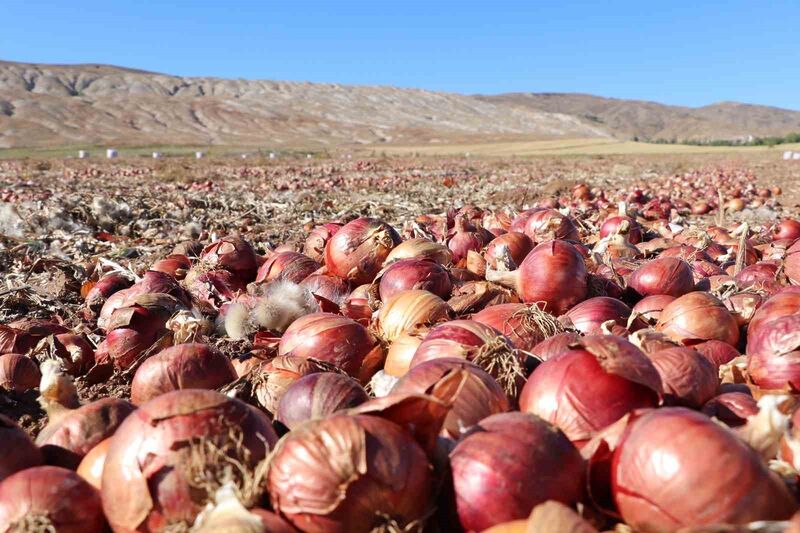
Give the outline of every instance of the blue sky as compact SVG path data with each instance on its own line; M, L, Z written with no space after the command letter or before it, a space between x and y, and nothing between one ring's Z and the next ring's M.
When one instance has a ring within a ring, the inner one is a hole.
M579 92L697 106L728 99L800 109L800 1L659 2L625 1L612 2L458 1L279 1L129 1L1 0L0 5L0 59L52 63L108 63L174 74L369 84L382 84L466 93L537 92Z

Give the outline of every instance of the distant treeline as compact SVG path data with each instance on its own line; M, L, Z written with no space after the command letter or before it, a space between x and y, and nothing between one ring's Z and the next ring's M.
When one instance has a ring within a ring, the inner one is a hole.
M661 139L647 140L643 141L658 144L676 144L702 146L773 146L792 143L800 143L800 133L792 133L784 136L756 137L749 139L739 139L727 140L723 139L713 140L697 140L687 139L679 140L675 138L669 139ZM639 141L639 137L634 137L633 141Z

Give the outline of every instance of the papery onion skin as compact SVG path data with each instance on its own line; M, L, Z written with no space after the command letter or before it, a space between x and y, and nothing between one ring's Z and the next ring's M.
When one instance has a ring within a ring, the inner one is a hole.
M339 307L343 306L351 292L350 286L348 282L340 278L325 274L311 274L298 284L308 289L314 296L324 298Z
M656 323L665 307L675 299L675 296L665 295L650 295L652 296L647 296L635 304L631 311L636 313L649 322Z
M664 333L676 342L688 345L694 344L708 340L720 340L735 347L739 339L739 329L735 319L721 302L709 293L699 292L693 292L678 298L664 308L655 328Z
M244 283L248 283L254 280L258 269L258 264L255 252L250 244L240 237L231 235L222 238L206 246L200 254L201 261L214 267L227 270L233 273Z
M99 312L108 298L117 292L129 288L133 283L132 279L117 273L111 273L102 277L98 281L86 295L85 302L88 308L95 313Z
M421 258L410 258L394 262L384 270L380 278L379 289L381 300L387 301L403 290L413 289L426 290L444 299L448 298L452 290L452 285L449 274L440 264L432 260Z
M371 282L380 269L392 249L402 241L394 228L379 220L368 218L358 218L344 225L328 242L325 249L325 265L330 273L347 280L356 285L365 284Z
M694 280L691 269L687 263L680 259L672 257L661 257L648 262L634 271L628 281L628 286L642 296L661 295L666 295L678 297L688 293L694 289Z
M240 431L242 452L235 457L244 467L252 470L267 454L278 439L266 416L243 403L212 391L187 389L164 394L141 406L123 422L110 443L102 478L103 509L114 531L160 531L169 524L183 523L191 524L207 502L209 496L192 488L187 479L191 450L186 444L192 440L207 439L219 447L229 446Z
M777 318L749 331L747 348L748 362L748 374L755 384L764 389L783 389L788 387L793 390L800 390L800 313Z
M25 431L20 428L12 419L0 414L0 439L4 450L0 457L0 481L19 471L40 465L44 461L41 452Z
M56 334L50 339L50 350L51 354L59 359L67 373L77 376L85 374L95 363L94 351L88 341L82 336L70 333Z
M140 405L161 394L181 389L216 389L235 380L237 376L230 360L222 354L208 345L200 343L188 343L169 347L144 361L134 375L131 385L131 401L136 405Z
M46 458L48 464L65 467L74 470L86 454L101 441L113 435L123 422L136 408L127 401L119 398L107 397L84 405L66 414L54 425L48 425L38 436L36 441Z
M632 244L636 244L642 241L642 228L635 220L630 217L623 215L608 217L603 223L600 228L599 234L602 239L611 235L618 233L625 223L628 227L624 233L626 240Z
M282 336L278 349L279 354L314 358L331 363L363 383L367 383L371 376L383 366L384 352L378 341L365 327L346 317L327 313L313 313L303 316L292 323Z
M17 525L20 531L30 531L23 524L28 521L45 519L52 530L61 533L102 533L105 529L105 521L98 491L74 472L63 468L52 466L37 466L17 473L0 482L0 525L4 527ZM18 531L14 528L7 531Z
M479 367L462 359L437 359L423 363L409 370L394 387L391 394L429 394L438 387L444 387L446 382L451 386L461 386L453 400L453 406L446 418L442 430L444 436L458 440L463 429L472 426L489 415L509 411L509 403L504 391L492 377Z
M304 357L288 355L280 355L270 360L256 365L251 371L250 376L253 380L253 393L259 406L268 412L273 414L277 412L280 399L291 384L303 377L314 373L331 371L331 365L318 360Z
M389 254L386 259L386 264L390 264L395 261L410 258L427 258L435 261L444 266L446 266L452 263L452 252L444 245L422 238L415 238L404 241L395 247Z
M11 353L0 355L0 390L12 391L17 393L21 393L39 386L39 382L41 378L41 374L37 365L30 357L24 355Z
M102 474L109 445L111 441L110 437L103 440L95 446L84 456L76 470L77 474L97 489L101 489Z
M529 352L541 360L545 361L570 350L570 346L579 341L581 335L576 332L568 331L546 338L534 346Z
M319 263L324 263L325 255L325 247L330 239L342 226L342 224L332 222L319 225L314 227L309 234L305 241L302 253Z
M528 220L525 226L524 233L530 237L534 242L541 242L553 239L579 241L580 237L576 227L570 218L553 209L544 209L534 212Z
M636 408L655 407L658 403L661 391L660 377L654 366L641 351L629 342L614 336L590 336L582 338L574 348L545 361L534 370L524 387L520 399L520 410L532 413L557 426L574 442L579 443L592 437L594 433L614 422Z
M509 338L518 349L529 351L546 337L545 333L532 321L525 320L531 310L529 306L519 303L508 303L489 306L472 316L472 320L476 321L494 328ZM555 322L555 316L551 319Z
M402 334L413 331L418 328L432 325L449 317L451 311L447 303L437 296L427 291L411 289L399 292L391 299L384 303L379 312L376 321L376 326L380 334L385 340L392 341Z
M336 533L369 531L385 522L387 516L402 528L415 521L424 518L428 511L433 490L433 479L430 466L423 450L406 432L393 423L377 417L339 415L327 419L309 422L291 432L281 440L272 455L267 484L273 508L287 518L302 531Z
M422 342L428 330L423 330L418 332L403 333L394 340L388 348L383 370L388 375L399 378L406 374L417 349Z
M663 391L666 399L674 404L698 409L717 394L719 383L717 367L701 354L689 348L681 347L674 347L660 350L648 355L661 376Z
M518 293L525 303L544 302L544 310L555 315L560 315L579 302L586 298L588 289L587 284L587 271L583 258L574 246L564 241L555 240L540 244L529 253L518 269Z
M682 527L724 523L741 524L757 520L778 520L790 518L798 506L778 476L770 472L757 453L728 430L719 426L702 414L682 408L664 408L646 412L631 422L614 454L612 464L612 485L615 502L625 522L635 529L649 531L675 531Z
M707 416L716 418L730 427L738 427L745 424L749 416L756 415L759 411L757 403L753 396L747 393L739 392L725 392L709 400L702 408L702 412Z
M692 348L705 357L718 368L724 364L728 363L740 355L741 355L736 348L724 342L716 340L709 340L692 346Z
M4 325L0 324L0 354L14 353L25 354L39 343L40 340L50 335L59 334L68 332L64 326L48 320L36 319L19 319Z
M559 430L536 416L515 412L494 415L484 419L461 440L451 453L450 457L458 516L464 529L470 531L480 531L503 522L526 517L537 504L550 500L571 504L577 502L583 495L585 465L577 449Z
M367 401L369 397L359 383L347 376L329 372L312 374L298 379L287 388L278 405L276 419L291 430L295 428L305 421L324 418L338 411L354 407Z

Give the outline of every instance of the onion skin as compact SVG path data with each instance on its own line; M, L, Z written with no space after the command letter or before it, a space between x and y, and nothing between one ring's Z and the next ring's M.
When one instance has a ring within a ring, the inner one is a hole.
M255 281L258 283L267 283L272 281L281 279L290 281L294 283L299 283L319 269L321 264L307 256L297 252L287 251L288 252L272 253L267 259L258 269Z
M664 308L676 298L674 296L664 295L652 295L644 298L635 304L631 312L639 314L645 320L654 324L657 322Z
M305 421L325 418L335 412L357 406L367 401L369 397L359 383L347 376L335 373L316 373L301 378L290 385L285 392L278 405L276 419L291 430L296 428Z
M480 531L503 522L527 517L535 506L549 500L571 504L577 502L583 495L585 465L577 449L559 430L536 416L517 412L493 415L483 420L455 447L450 456L458 517L464 529L470 531Z
M43 461L42 453L25 431L20 428L12 419L0 414L0 440L3 444L4 451L0 456L0 482L9 476L21 470L41 465Z
M725 392L711 399L703 406L702 411L705 416L714 417L721 421L730 427L738 427L743 425L747 422L747 418L757 414L759 410L756 400L749 394L741 392Z
M386 520L379 515L388 515L402 528L426 515L433 491L433 479L430 465L422 448L399 426L380 418L362 415L352 416L341 415L326 419L309 422L286 435L277 446L272 456L267 484L273 508L304 532L368 532Z
M618 233L624 224L627 224L628 228L624 233L626 240L632 244L637 244L642 241L642 228L635 220L628 216L621 215L608 217L601 226L599 234L602 239Z
M392 391L391 395L424 394L434 394L438 391L453 387L454 395L450 398L453 405L443 424L442 435L449 438L458 439L463 429L470 427L488 416L509 410L509 402L503 390L495 380L478 366L461 359L436 359L411 368L406 375L401 378Z
M524 317L525 311L529 308L525 304L517 303L490 305L472 316L472 320L482 323L495 329L509 338L518 349L529 351L535 346L545 339L545 334L532 324L528 327L525 323Z
M386 265L402 259L413 258L427 258L435 261L444 266L452 264L452 252L444 245L422 238L415 238L404 241L395 247L389 254L386 259Z
M428 291L444 299L448 298L452 290L452 285L449 274L440 264L430 259L418 258L401 259L393 263L384 270L380 278L379 289L381 300L387 301L404 290L413 289Z
M191 261L186 255L178 254L174 254L168 256L165 258L158 261L151 266L150 270L166 273L178 280L184 279L191 266Z
M333 303L338 307L342 307L346 303L347 299L351 292L350 286L348 282L337 277L325 274L311 274L298 284L308 289L315 297L320 297Z
M219 268L233 272L243 283L248 283L254 280L258 269L258 263L255 252L248 242L237 236L226 236L206 246L200 254L200 260L215 269Z
M217 389L235 380L237 376L230 360L212 347L201 343L187 343L166 348L143 362L134 375L131 386L131 401L136 405L140 405L161 394L182 389Z
M678 298L664 308L656 326L657 330L663 332L674 341L682 344L689 345L709 340L720 340L735 347L739 339L739 329L735 319L720 301L709 293L699 292L693 292Z
M380 310L375 321L375 326L384 339L391 342L402 334L445 320L450 316L451 310L445 301L433 294L427 291L410 289L397 293L392 299L387 301Z
M574 246L564 241L555 240L540 244L530 252L518 269L518 292L523 301L527 303L545 302L544 310L555 315L560 315L579 302L586 298L588 290L587 283L587 271L583 258Z
M625 522L635 529L647 531L675 531L682 527L715 524L742 524L757 520L778 520L790 518L798 507L781 480L769 470L756 453L730 431L719 426L702 414L682 408L663 408L644 413L629 424L621 441L614 453L612 464L612 484L614 499Z
M76 469L76 473L94 487L99 490L101 489L102 474L111 438L110 437L103 440L91 449L84 457Z
M542 209L533 213L528 220L525 226L524 233L530 237L533 241L539 243L549 240L565 240L580 241L580 237L576 227L570 218L553 209Z
M172 276L164 273L153 271L147 271L139 282L127 289L116 292L105 302L98 317L98 327L107 331L109 321L115 311L121 308L129 307L135 304L140 296L146 294L166 294L174 297L181 303L187 305L191 304L191 298Z
M472 361L479 353L481 348L488 343L494 341L499 338L501 343L505 344L509 352L514 350L513 344L498 332L489 326L470 320L455 320L442 323L432 328L418 348L410 364L411 368L419 364L438 358L462 358Z
M85 374L95 363L95 358L94 351L89 343L84 337L70 333L56 334L50 338L50 352L61 361L62 365L67 373L76 376Z
M118 398L102 398L69 412L53 426L48 425L37 437L37 442L45 456L48 464L59 466L73 470L77 468L83 458L89 451L103 440L113 435L122 423L136 408L128 402Z
M11 353L25 354L39 343L40 340L50 335L64 333L68 332L66 328L51 321L39 319L21 319L9 323L5 325L0 325L0 355Z
M531 353L543 361L550 359L560 354L570 350L570 346L580 341L581 335L575 332L564 332L545 339L539 343L530 350Z
M749 323L748 332L750 335L768 322L781 317L796 314L800 314L800 288L796 287L792 287L772 296L761 305L754 314ZM749 344L750 337L748 337L748 347L747 352L751 351Z
M41 374L37 365L30 357L24 355L11 353L0 355L0 390L4 390L19 393L23 393L39 386L39 382L41 378Z
M253 369L251 374L254 379L253 392L260 407L268 412L273 414L277 412L280 399L291 384L303 377L314 373L331 371L329 365L318 360L304 357L287 355L279 356L259 365Z
M318 263L324 263L325 255L325 247L330 239L342 226L342 224L336 223L326 223L314 227L309 234L305 241L302 253Z
M249 454L239 453L236 458L248 469L253 469L267 454L278 439L266 416L243 403L212 391L187 389L164 394L141 406L123 422L110 443L103 472L102 483L103 509L114 531L161 531L167 524L183 522L190 525L208 501L208 495L191 488L186 477L191 448L184 445L194 439L207 438L220 447L232 442L234 432L240 431L243 439L241 445Z
M497 268L497 255L499 246L506 246L511 257L516 265L521 264L524 259L534 246L533 242L526 234L519 232L510 232L499 236L494 239L487 245L484 256L488 265L492 268Z
M391 226L379 220L368 218L358 218L344 225L328 242L325 249L325 264L329 272L356 285L370 283L381 268L391 250L401 242L399 235Z
M318 359L332 364L364 383L368 382L372 375L382 367L384 359L384 352L378 341L365 327L346 317L327 313L314 313L303 316L292 323L282 336L278 349L279 355L290 355Z
M656 351L648 356L658 371L661 378L665 399L670 400L673 404L698 409L717 394L719 383L717 367L702 355L691 349L683 347L674 347Z
M774 319L749 332L747 348L748 362L748 374L755 384L764 389L783 389L788 387L792 390L800 390L800 314L795 314Z
M617 336L585 336L573 349L549 359L534 370L524 387L520 399L520 410L534 414L559 427L572 442L580 443L589 439L598 431L614 422L634 409L657 406L661 392L661 378L650 360L634 345Z
M620 326L627 329L628 320L631 314L631 309L618 299L602 296L587 299L570 309L564 316L568 318L575 329L584 334L596 334L601 332L600 326L609 320ZM632 322L629 330L633 332L647 326L643 321L637 319Z
M36 517L47 520L53 529L59 533L102 533L105 529L105 521L98 491L74 472L63 468L51 466L39 466L20 471L0 482L0 524L4 527L21 523L23 519ZM23 528L19 531L34 531ZM15 527L7 531L17 531Z
M678 297L691 292L694 287L694 281L692 270L686 262L674 257L660 257L644 264L633 272L628 281L628 286L642 296L663 295Z
M714 364L717 369L724 364L728 363L737 357L741 355L734 347L724 342L716 340L710 340L705 342L693 345L691 348L698 352Z
M402 334L391 343L388 349L383 370L388 375L399 378L406 374L417 349L422 342L427 330Z

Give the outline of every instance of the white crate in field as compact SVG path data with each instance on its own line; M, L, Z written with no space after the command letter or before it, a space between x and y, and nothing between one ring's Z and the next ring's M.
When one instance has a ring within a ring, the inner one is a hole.
M783 154L783 158L784 160L788 160L792 159L793 153L792 151L785 151Z
M794 152L793 155L792 159L795 160L800 160L800 152Z
M159 152L153 152L152 154L152 158L155 159L160 159L162 156L163 155Z
M200 151L196 151L195 154L196 159L201 159L205 156L204 152Z
M80 150L78 153L78 158L80 159L84 159L88 158L88 152L84 150Z
M274 152L270 152L269 155L269 159L274 159L276 158L276 154Z
M118 151L115 149L107 149L106 153L106 157L109 159L115 158L118 157Z

